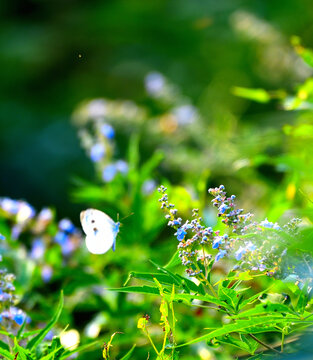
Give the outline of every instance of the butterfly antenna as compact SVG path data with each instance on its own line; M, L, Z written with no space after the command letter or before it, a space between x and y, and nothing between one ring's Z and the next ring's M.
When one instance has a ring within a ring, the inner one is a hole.
M123 218L120 220L122 221L131 216L135 214L133 212Z

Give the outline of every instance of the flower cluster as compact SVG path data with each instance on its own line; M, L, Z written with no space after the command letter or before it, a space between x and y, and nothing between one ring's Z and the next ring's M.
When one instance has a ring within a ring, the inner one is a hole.
M128 166L127 162L121 159L114 159L115 147L115 128L110 124L118 118L126 119L126 121L132 121L137 115L140 119L143 116L141 111L136 105L131 102L124 102L112 101L104 99L95 99L81 106L74 115L74 120L79 129L78 133L82 146L86 151L91 160L95 163L96 168L104 182L110 182L119 174L125 175L128 171Z
M27 235L29 241L20 245L26 248L29 258L40 266L42 279L46 282L50 280L53 272L52 267L45 261L46 252L55 246L60 246L65 260L69 259L69 255L79 247L82 241L82 234L72 223L69 219L62 219L57 226L57 232L54 223L54 215L51 209L47 208L43 208L40 212L36 212L33 206L24 201L7 198L0 198L0 216L6 219L11 227L11 233L9 239L17 241L21 235ZM0 246L4 248L11 246L6 242ZM0 239L3 239L2 234Z
M252 220L253 214L249 213L244 213L243 209L237 209L235 203L235 195L227 197L224 185L222 185L217 188L209 189L209 193L214 196L213 205L218 211L217 215L226 226L224 234L204 225L197 209L193 209L192 220L184 221L177 215L178 211L168 200L167 189L162 185L158 190L161 194L161 208L167 211L166 217L168 224L176 230L175 235L178 241L178 249L182 264L187 267L186 272L192 276L199 276L212 261L217 262L226 256L237 261L233 270L251 270L264 272L268 275L283 278L292 272L290 265L286 273L287 251L287 246L283 232L296 233L300 219L294 219L282 228L276 223L271 222L266 219L258 223Z
M15 293L15 288L13 284L15 277L12 273L8 273L6 269L0 269L0 323L6 328L10 327L15 324L16 325L21 326L27 318L26 314L20 309L14 306L17 300Z

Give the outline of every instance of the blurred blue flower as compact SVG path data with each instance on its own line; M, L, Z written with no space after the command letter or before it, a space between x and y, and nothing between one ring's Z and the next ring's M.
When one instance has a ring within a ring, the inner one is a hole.
M220 248L218 247L222 244L223 240L223 237L221 236L216 236L213 241L212 246L213 250L214 249Z
M229 209L229 206L225 205L227 204L222 204L218 209L219 212L223 214Z
M21 226L17 224L18 225L14 225L11 230L11 236L12 240L17 240L22 230Z
M194 122L196 117L196 114L197 112L195 107L191 105L187 104L175 108L173 109L173 113L175 116L179 124L184 125L190 124Z
M97 143L93 145L90 150L90 157L93 162L97 162L101 160L104 156L105 154L105 150L104 145L100 143Z
M143 194L148 195L152 193L156 188L157 185L155 181L156 180L150 179L147 180L146 179L142 185L141 190Z
M129 168L127 162L123 160L118 160L115 164L116 170L122 173L122 174L126 174L127 173Z
M65 218L61 220L60 220L58 224L59 229L68 233L73 233L75 231L75 227L71 221L71 220Z
M43 208L38 215L38 220L41 221L48 221L52 220L53 216L53 214L51 210L52 209L47 208Z
M248 249L241 247L236 251L235 256L236 260L239 260L237 261L241 260L242 256L248 251L246 250Z
M54 238L55 242L56 242L61 245L65 244L68 239L68 235L63 231L59 231L55 236Z
M276 223L270 222L267 218L261 222L260 221L260 225L266 228L272 228L277 230L281 230L281 227Z
M1 234L0 235L0 240L5 240L5 236Z
M145 78L145 86L147 91L150 95L154 96L161 95L159 94L163 91L165 84L165 80L163 76L160 73L156 72L150 72Z
M46 282L50 281L51 278L53 273L53 270L51 266L46 265L44 266L43 267L41 271L41 276L44 282Z
M182 241L187 233L184 229L183 227L180 227L175 234L177 236L177 240Z
M29 204L27 202L21 201L20 200L16 219L17 223L19 223L21 224L25 222L34 217L36 213L34 208Z
M105 123L101 126L101 130L100 130L103 136L104 135L107 139L111 139L114 138L115 134L115 130L114 129L110 124Z
M215 260L217 262L226 255L226 250L220 250L218 254L216 255Z
M18 201L10 199L11 198L2 198L0 204L1 208L5 211L11 214L15 214L18 212L19 206L19 205Z
M75 248L74 244L73 243L70 239L69 236L66 241L61 245L62 253L65 256L67 256L71 254Z
M105 182L109 182L113 180L117 172L116 166L113 164L108 164L104 169L102 173L102 178Z
M45 250L45 246L42 240L38 238L33 240L30 256L30 257L35 260L38 259L42 258L42 257L44 254Z

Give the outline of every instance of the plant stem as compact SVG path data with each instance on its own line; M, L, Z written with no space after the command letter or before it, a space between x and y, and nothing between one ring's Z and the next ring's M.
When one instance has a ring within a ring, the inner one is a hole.
M279 353L280 355L280 352L274 348L260 340L252 334L250 332L248 335L261 345L269 350L276 352L274 353Z
M147 336L149 340L157 355L160 356L160 354L155 346L153 341L149 334L147 328L145 331Z
M283 352L284 348L285 333L283 329L282 333L282 337L281 348L281 352Z

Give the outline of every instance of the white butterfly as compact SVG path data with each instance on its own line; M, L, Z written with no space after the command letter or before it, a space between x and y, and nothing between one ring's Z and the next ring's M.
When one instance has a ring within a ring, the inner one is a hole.
M108 215L103 212L99 210L90 208L80 213L80 218L82 227L86 235L86 239L85 239L87 248L91 253L96 254L102 254L106 252L111 248L115 252L116 238L117 234L119 230L120 223L118 222L115 223Z

